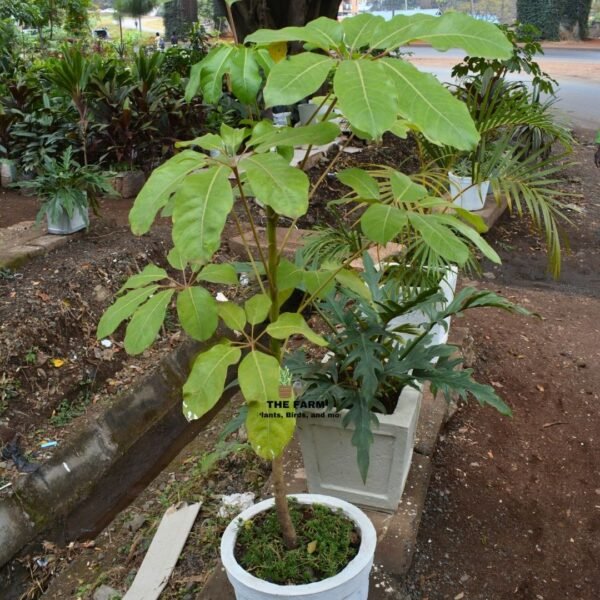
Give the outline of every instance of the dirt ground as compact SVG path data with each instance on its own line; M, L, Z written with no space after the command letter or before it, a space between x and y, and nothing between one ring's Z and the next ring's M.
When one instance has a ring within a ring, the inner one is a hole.
M506 215L488 237L505 261L500 268L485 264L483 279L461 282L492 289L540 314L541 318L524 318L482 311L457 319L456 325L468 328L474 349L476 378L493 384L514 409L510 420L471 404L455 413L440 441L413 568L403 583L402 600L500 600L513 597L528 600L595 600L600 592L600 411L598 407L600 300L600 174L592 164L592 146L580 146L574 158L581 163L564 174L564 187L583 196L572 200L572 224L566 227L572 250L564 259L562 278L556 282L547 277L544 248L525 222ZM65 435L69 425L48 425L66 397L69 406L90 406L147 367L156 357L148 353L134 360L123 358L118 343L109 353L94 339L94 324L123 279L151 259L159 262L169 244L167 229L159 227L151 236L134 239L124 229L130 203L111 200L86 237L22 267L19 278L7 272L0 279L0 370L11 380L0 384L5 404L0 420L25 434L29 450L35 449L41 440ZM122 524L134 518L125 514L91 546L69 553L52 548L39 554L79 564L68 583L52 585L45 598L89 597L97 582L126 584L139 562L156 526L154 511L177 499L194 472L163 473L132 511L149 517L137 530ZM168 597L193 598L211 560L189 547ZM35 217L35 203L10 193L1 197L0 227ZM200 525L193 544L216 534L213 509ZM227 472L244 469L246 464L236 452L225 457L221 467ZM167 350L176 340L177 332L166 326L157 351ZM209 486L220 492L234 490L228 482L208 475ZM0 478L15 476L5 463ZM580 132L580 139L592 139L591 132ZM332 183L329 198L339 192ZM256 466L256 483L263 477ZM405 147L396 158L406 157ZM55 367L54 358L65 362Z
M577 148L575 159L581 163L566 172L566 186L584 197L572 200L583 212L570 212L574 223L566 228L572 252L565 257L561 279L553 282L545 273L545 255L525 224L506 215L488 237L503 256L503 266L486 271L478 286L495 290L541 315L541 319L510 316L490 311L472 311L455 323L468 328L477 358L474 367L478 379L492 384L510 404L515 416L510 420L472 404L462 408L449 423L436 451L434 471L419 534L417 553L405 587L405 600L442 600L451 599L492 600L514 598L526 600L594 600L600 596L600 348L600 173L593 165L591 146ZM589 132L580 132L580 139L591 139Z

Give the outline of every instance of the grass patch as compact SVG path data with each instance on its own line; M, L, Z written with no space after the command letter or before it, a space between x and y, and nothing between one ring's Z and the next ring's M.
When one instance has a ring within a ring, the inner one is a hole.
M291 517L298 535L298 548L286 551L274 508L258 515L253 519L245 522L237 537L235 551L236 560L246 571L263 580L282 585L299 585L323 580L335 576L356 556L360 543L360 536L355 524L342 513L321 505L303 505L290 498L290 507Z

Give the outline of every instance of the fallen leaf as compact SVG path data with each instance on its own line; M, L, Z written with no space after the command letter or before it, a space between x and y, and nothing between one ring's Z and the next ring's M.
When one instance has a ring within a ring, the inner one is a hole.
M491 384L493 387L502 388L504 387L500 382L492 381Z
M54 358L50 360L50 362L55 368L59 368L63 366L65 364L65 360L58 358Z
M308 554L312 554L316 551L318 542L315 540L307 544L307 550Z
M536 387L540 392L544 392L545 390L543 386L539 384L537 384Z

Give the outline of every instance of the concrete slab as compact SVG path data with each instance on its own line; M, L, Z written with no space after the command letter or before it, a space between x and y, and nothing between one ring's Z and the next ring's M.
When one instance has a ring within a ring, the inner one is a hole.
M507 200L503 197L499 204L496 200L493 195L489 194L486 198L486 201L483 209L479 211L474 211L474 214L481 216L489 229L491 229L503 213L507 208Z
M0 250L0 268L17 268L26 262L31 258L45 253L44 248L38 246L28 245L19 245Z

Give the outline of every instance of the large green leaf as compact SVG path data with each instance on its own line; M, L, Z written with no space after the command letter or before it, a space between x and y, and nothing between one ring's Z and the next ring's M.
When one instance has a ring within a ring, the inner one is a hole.
M212 283L234 285L238 284L238 278L234 265L227 263L221 264L210 264L205 266L198 275L198 279Z
M269 407L266 403L258 402L251 402L248 407L248 413L246 419L246 428L250 444L257 455L266 460L272 460L279 457L292 438L296 424L293 408L279 407Z
M344 288L348 289L364 299L371 301L372 299L372 295L364 280L360 277L356 271L346 268L338 271L335 276L336 281Z
M124 346L127 353L133 355L141 353L153 343L165 318L166 310L174 292L173 288L159 292L140 307L136 311L127 327L124 342Z
M433 75L419 71L416 67L400 59L384 58L379 63L386 72L388 79L396 83L398 98L397 110L404 117L416 125L429 140L439 145L450 145L463 150L469 150L475 147L480 137L466 106L451 94Z
M443 223L438 219L438 215L432 214L421 214L409 212L407 213L410 223L420 234L424 242L435 252L447 260L461 265L465 264L469 257L470 253L467 245L463 242Z
M345 36L345 41L351 53L364 47L370 46L374 35L384 21L382 17L373 15L368 13L363 13L351 18L347 18L342 21L342 25Z
M244 306L248 322L252 325L255 325L263 322L267 318L272 302L268 295L264 294L256 294L256 295L247 300Z
M281 313L276 322L272 323L267 326L266 331L269 335L276 339L286 339L291 336L298 334L303 336L315 344L321 346L326 346L327 342L323 337L315 333L309 326L300 313Z
M130 317L143 302L158 289L158 285L151 286L133 290L116 300L116 302L108 308L101 318L97 330L97 338L101 339L113 333L124 320Z
M319 145L327 144L335 139L340 133L339 127L335 123L329 122L323 122L311 125L296 127L275 127L271 122L263 121L259 126L255 127L252 137L249 141L248 146L255 147L256 152L264 152L273 147L282 146L298 146L306 144Z
M175 192L187 175L203 167L206 163L206 155L190 150L186 150L177 154L152 172L150 177L138 195L130 212L129 219L132 231L136 235L142 235L148 231L160 209L165 206L171 195Z
M394 206L383 204L374 204L369 206L360 219L362 229L368 239L379 244L385 245L397 236L406 226L408 222L406 212Z
M131 276L117 293L120 293L127 289L136 289L161 280L167 277L167 273L164 269L152 264L148 264L139 274Z
M319 298L324 298L335 289L335 280L330 271L322 270L312 270L304 272L303 281L307 290L311 295L315 295Z
M308 208L308 197L309 181L307 175L299 169L291 167L282 157L275 153L253 155L240 161L240 168L245 171L254 196L262 203L272 208L276 213L291 218L296 218L305 214Z
M234 94L242 103L249 104L254 104L262 83L262 78L259 70L259 66L254 57L254 50L247 47L235 47L231 65L231 76L232 90Z
M276 358L259 351L250 351L241 362L238 371L238 379L242 393L247 403L256 402L266 404L267 401L279 400L279 375L280 369L279 364Z
M341 63L334 76L334 91L338 99L338 106L351 125L375 138L381 137L384 132L390 129L396 120L398 114L397 105L397 89L385 68L378 62L367 60L348 60Z
M445 215L439 214L437 217L438 222L444 223L457 231L464 237L470 240L482 253L487 258L491 261L497 264L501 264L501 260L499 256L496 252L488 243L474 228L455 217L450 215Z
M172 234L174 243L178 250L182 260L189 261L195 260L206 263L210 261L214 253L220 246L220 239L227 217L233 206L233 194L228 177L228 169L222 166L208 168L200 173L189 175L182 187L178 190L173 215L173 227Z
M314 93L320 87L335 64L334 60L327 56L309 52L305 52L281 61L273 66L269 75L264 91L265 103L267 107L292 104Z
M378 184L374 177L362 169L352 167L354 168L348 168L338 173L337 176L340 181L353 189L353 190L360 198L368 200L370 199L375 200L379 199L380 193Z
M282 259L277 268L277 285L280 290L292 289L300 286L303 280L304 273L304 269L298 266L286 259Z
M223 394L228 367L239 362L241 355L241 350L225 342L216 345L197 356L192 366L190 374L183 388L183 413L188 421L200 418L213 408Z
M412 179L406 175L397 171L391 171L390 176L390 183L395 202L406 202L410 203L415 202L427 196L428 192L426 188L412 181Z
M247 323L246 314L243 308L233 302L219 302L217 309L220 317L228 328L234 331L243 331Z
M203 64L201 72L200 85L205 103L217 103L223 94L223 76L231 70L232 63L232 59L235 53L235 47L224 45L210 51L202 62Z
M327 50L335 48L339 46L342 40L343 30L341 24L334 20L323 17L320 17L304 27L287 27L277 30L259 30L246 37L245 43L255 43L262 46L279 42L296 41L303 41L322 49Z
M410 31L413 26L412 18L404 15L399 15L389 20L380 23L372 35L369 44L372 49L385 50L392 50L404 45L412 39Z
M201 341L209 339L214 333L218 325L217 302L213 296L205 289L198 286L188 287L178 293L177 302L177 311L180 323L187 334L194 339Z
M512 56L512 46L502 31L494 24L475 19L463 13L455 12L448 12L440 17L436 17L425 15L417 15L410 17L411 23L409 30L410 39L418 39L429 43L438 50L444 51L454 48L460 48L464 50L471 56L487 58L508 59Z

